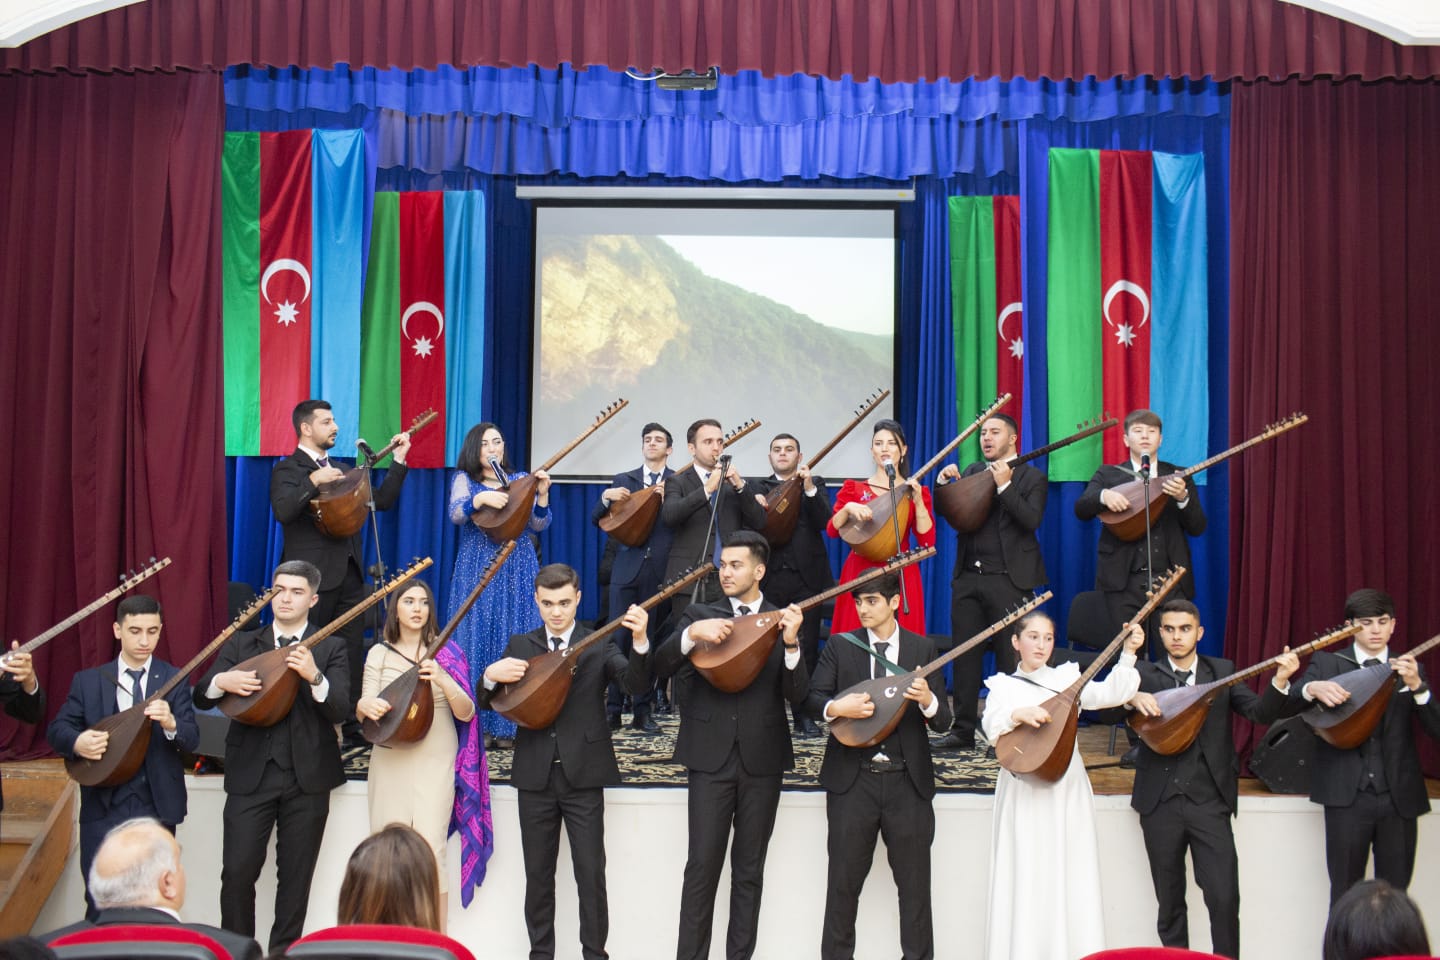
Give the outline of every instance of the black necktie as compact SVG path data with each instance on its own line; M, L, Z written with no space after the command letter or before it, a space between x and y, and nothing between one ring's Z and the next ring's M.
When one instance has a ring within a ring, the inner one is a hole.
M1192 670L1182 670L1177 668L1172 671L1176 679L1179 686L1186 686L1192 674Z
M885 676L886 672L885 668L878 658L882 658L886 656L890 643L887 641L879 641L874 644L874 648L877 658L872 660L872 678L878 679Z
M551 636L549 639L550 646L552 651L559 651L564 643L563 638L556 636Z
M282 648L299 642L300 637L290 637L277 635L276 640L277 648Z
M744 605L738 606L736 616L739 617L748 616L752 611L748 606Z
M1383 662L1380 658L1367 658L1362 664L1363 667L1368 667L1380 664Z
M128 669L124 671L132 679L132 687L131 691L132 699L132 705L142 703L144 698L141 682L145 671L137 669Z

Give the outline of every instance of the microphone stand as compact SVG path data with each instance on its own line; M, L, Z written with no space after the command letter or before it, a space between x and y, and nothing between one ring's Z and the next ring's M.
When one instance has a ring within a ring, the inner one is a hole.
M896 553L894 559L904 552L898 520L898 509L894 509L891 514L893 530L896 543ZM902 604L901 611L906 616L910 615L910 610L905 581L905 571L901 569L899 580ZM889 495L893 506L895 499L895 473L892 465L886 470Z
M378 532L378 522L374 496L374 486L372 470L375 461L374 452L362 438L357 440L357 447L363 458L359 464L366 471L367 489L369 493L367 500L367 508L376 558L376 562L368 571L374 578L373 591L379 591L385 582L387 569L383 558ZM389 598L382 598L378 605L378 612L381 616L378 622L383 625Z
M716 529L719 503L727 482L724 475L731 459L727 456L722 456L715 469L721 471L721 479L710 507L706 534L701 546L701 552L692 566L698 566L710 559L713 554L713 548L708 555L705 549L711 545L711 537ZM696 584L691 600L695 603L705 602L708 597L707 589L711 578L707 577Z

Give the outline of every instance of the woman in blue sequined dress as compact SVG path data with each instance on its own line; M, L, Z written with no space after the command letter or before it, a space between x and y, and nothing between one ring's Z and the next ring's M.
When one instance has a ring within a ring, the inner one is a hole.
M451 583L445 620L450 620L502 546L477 525L475 513L481 506L504 507L508 497L489 461L495 459L510 478L525 476L524 472L511 473L502 433L494 423L483 422L470 429L461 447L449 497L448 514L451 521L462 528ZM478 683L485 667L502 657L510 636L539 628L541 620L534 602L534 580L539 564L532 538L522 535L516 547L454 633L453 640L466 657L472 685ZM539 482L529 530L538 532L550 525L549 495L550 479L544 471L536 471ZM513 723L494 711L483 711L485 735L499 747L510 747L516 729Z

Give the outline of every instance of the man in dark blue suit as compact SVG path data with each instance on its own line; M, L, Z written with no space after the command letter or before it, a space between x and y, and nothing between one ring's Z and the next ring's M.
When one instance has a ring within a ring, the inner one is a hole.
M129 744L110 744L110 734L94 729L99 722L144 700L173 677L177 668L153 656L164 628L161 607L153 597L137 594L119 603L113 630L122 647L118 659L75 674L67 699L46 732L50 744L62 757L100 760L109 749L124 750ZM166 697L153 700L143 710L153 725L143 765L131 779L115 787L81 787L80 834L80 868L87 881L87 918L95 920L96 907L88 887L89 869L106 834L119 823L138 817L153 817L172 831L185 817L188 804L180 752L194 750L199 739L189 684L179 683Z
M634 547L618 542L610 577L608 609L613 615L654 595L663 580L673 534L664 523L656 521L646 542ZM598 525L614 504L624 502L631 494L655 485L663 501L666 480L675 473L666 465L673 446L672 434L662 425L651 421L642 430L642 467L615 475L611 487L606 489L592 512L592 522ZM650 733L659 732L651 716L656 692L649 689L634 698L633 728ZM611 683L608 696L607 713L611 730L620 726L624 695L618 683ZM612 639L627 658L630 652L630 630L618 629ZM666 620L668 605L661 603L650 615L650 621L662 625Z

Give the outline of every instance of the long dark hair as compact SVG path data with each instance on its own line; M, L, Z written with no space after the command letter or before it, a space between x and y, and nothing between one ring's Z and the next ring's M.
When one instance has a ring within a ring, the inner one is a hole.
M497 424L489 421L477 424L468 431L459 452L456 465L458 469L466 474L477 483L482 481L485 462L482 452L482 441L487 430L494 429L504 441L504 434ZM505 452L501 458L501 466L508 474L512 470L508 457L508 441L505 442Z
M908 477L909 473L908 444L904 429L898 421L891 419L880 419L874 425L872 431L872 438L882 430L890 432L904 450L896 467L900 474Z
M399 601L404 594L417 587L422 588L429 603L429 621L421 628L421 641L422 647L432 641L439 631L435 601L432 591L426 582L417 579L408 584L396 593L393 598L387 602L388 610L382 636L386 643L394 645L400 640Z
M340 889L337 922L342 925L363 924L381 924L419 927L440 932L439 887L436 859L428 843L413 828L397 823L392 823L359 844L350 857Z

